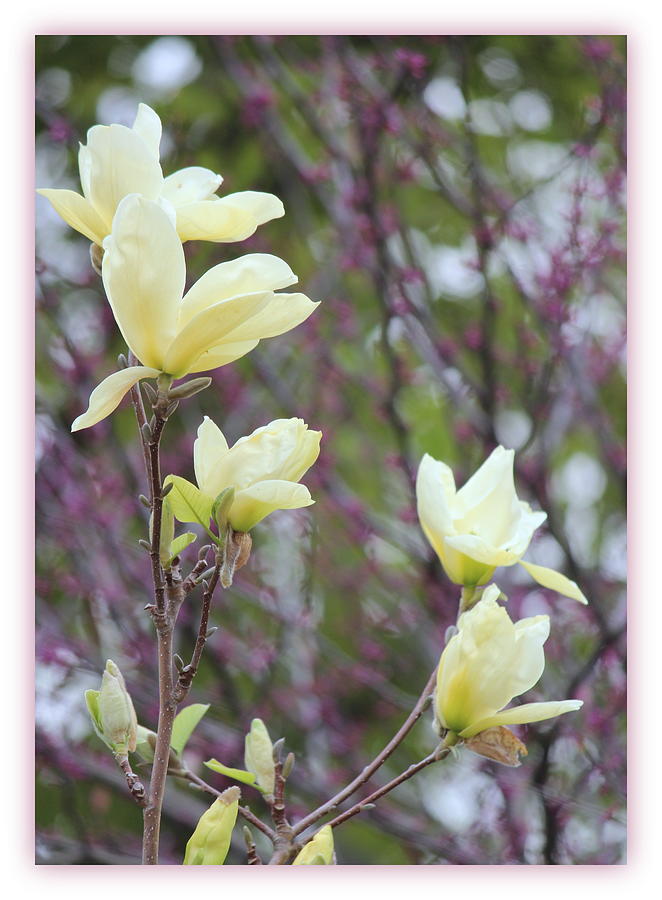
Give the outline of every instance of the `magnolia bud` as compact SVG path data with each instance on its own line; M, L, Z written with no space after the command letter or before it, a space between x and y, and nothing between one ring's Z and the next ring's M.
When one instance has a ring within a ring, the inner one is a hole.
M334 863L334 845L332 829L330 825L325 825L302 849L293 862L293 865L330 865Z
M137 736L137 721L135 711L120 670L112 660L108 660L102 678L100 691L86 691L86 701L95 731L114 753L124 755L129 751L135 751Z
M261 719L256 718L252 720L250 732L245 736L245 765L247 770L255 774L257 784L268 794L273 794L274 789L275 777L273 754L273 745L265 725Z
M168 397L169 400L178 400L188 398L205 389L210 385L212 381L211 377L206 376L193 379L169 390Z
M240 792L238 787L230 787L219 796L205 813L200 818L193 834L187 844L183 865L221 865L225 860L230 846L232 831L237 817Z

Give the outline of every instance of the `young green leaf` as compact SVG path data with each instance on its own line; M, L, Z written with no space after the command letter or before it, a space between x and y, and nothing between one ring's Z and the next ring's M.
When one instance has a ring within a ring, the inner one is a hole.
M170 556L168 562L169 562L176 556L180 555L182 551L197 539L197 535L191 532L186 532L174 539L170 546Z
M196 703L183 708L177 715L174 720L171 741L171 747L179 754L181 754L192 733L209 708L209 704L204 704Z
M203 763L208 767L214 771L245 784L255 787L264 793L264 791L260 786L256 784L256 775L245 770L237 769L226 766L215 759L211 759Z
M180 521L186 523L198 523L208 530L213 502L210 498L206 497L196 486L180 476L170 475L165 479L164 485L172 482L173 486L168 495L168 500L175 517Z

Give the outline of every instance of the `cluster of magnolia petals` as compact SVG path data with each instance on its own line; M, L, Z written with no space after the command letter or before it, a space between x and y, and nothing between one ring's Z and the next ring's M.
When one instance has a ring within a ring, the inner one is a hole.
M116 321L128 345L141 364L123 369L107 377L91 394L88 410L74 421L72 431L92 426L111 413L130 389L140 380L165 374L174 379L226 365L251 351L260 340L282 334L304 321L318 305L302 293L275 293L298 280L284 260L269 254L250 254L215 266L204 274L188 291L184 292L186 273L184 251L171 216L163 206L138 194L132 194L121 200L114 218L112 232L104 241L102 272L104 287Z
M462 739L469 739L488 730L503 726L541 721L580 708L582 700L568 700L529 703L506 708L511 701L534 686L542 675L545 663L543 645L549 634L549 617L545 615L526 618L513 623L505 609L496 602L501 590L495 585L490 585L475 606L460 616L457 631L443 650L438 668L435 695L435 715L440 731L450 732Z
M255 430L252 434L241 438L230 448L220 428L206 415L194 443L194 470L198 487L179 476L169 475L165 482L174 484L167 497L175 516L181 522L196 522L206 527L212 515L215 499L225 491L232 489L231 500L224 514L229 525L237 532L247 532L270 513L278 509L296 509L314 504L308 488L298 482L318 458L321 432L310 430L303 420L297 418L276 420Z
M330 825L324 825L302 849L294 860L292 865L330 865L335 864L335 858L333 832Z
M221 176L206 168L194 166L179 170L164 178L160 163L161 122L155 111L141 102L132 128L114 123L108 126L96 125L88 130L86 145L80 144L79 167L82 195L70 190L44 188L37 191L47 198L61 217L72 227L99 247L111 231L114 216L122 198L136 192L168 209L176 220L176 229L181 241L200 239L217 242L241 241L251 236L260 225L284 215L283 203L272 194L253 191L237 192L221 198L215 195L223 180Z
M456 489L453 473L449 466L425 453L419 467L416 488L419 520L426 536L439 558L450 580L459 585L472 586L487 584L498 567L519 564L541 585L586 604L587 600L575 582L549 568L527 562L522 559L536 529L548 518L545 512L534 512L529 505L518 498L515 490L513 471L514 451L498 446L460 490Z
M234 786L227 789L218 796L210 807L201 817L186 847L183 865L222 865L228 853L231 841L232 833L238 813L240 794L240 789Z

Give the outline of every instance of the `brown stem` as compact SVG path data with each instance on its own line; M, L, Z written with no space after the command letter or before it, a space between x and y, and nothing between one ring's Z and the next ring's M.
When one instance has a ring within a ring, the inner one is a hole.
M292 834L297 835L334 808L353 793L371 777L394 751L417 722L426 707L429 698L433 690L437 671L435 667L413 709L399 730L373 761L365 767L359 775L349 784L324 804L294 825Z
M198 634L190 663L181 669L174 690L174 699L176 703L181 703L189 693L192 682L197 670L207 639L209 616L212 598L220 575L221 563L217 561L214 571L204 592L200 622Z
M336 827L362 811L365 807L383 796L424 768L435 762L445 759L451 752L451 747L440 747L419 762L412 765L399 775L364 799L360 801L328 823L332 828Z

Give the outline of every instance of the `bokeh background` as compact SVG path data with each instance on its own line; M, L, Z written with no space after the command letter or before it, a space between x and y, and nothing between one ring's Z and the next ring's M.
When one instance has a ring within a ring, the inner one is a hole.
M211 619L220 629L209 643L188 702L211 702L186 758L219 789L230 783L201 766L211 756L241 768L245 732L256 715L298 755L289 790L290 814L296 819L332 795L374 756L403 721L437 661L458 600L416 523L414 480L424 451L451 464L460 485L499 442L515 449L518 493L549 515L526 556L575 578L591 601L587 608L537 587L519 567L497 571L512 618L549 612L553 621L544 676L526 700L580 697L582 712L518 730L530 752L520 769L507 769L466 752L421 774L335 832L338 858L342 864L615 864L625 859L625 40L600 36L40 36L36 42L36 183L79 190L76 149L93 123L131 123L140 100L153 105L165 123L161 151L164 174L195 163L224 174L222 191L269 190L283 199L287 213L239 245L186 244L189 282L214 264L248 251L280 254L299 276L301 289L323 303L305 324L213 374L213 387L183 404L165 432L163 469L192 477L192 440L204 413L219 423L231 442L276 417L300 416L324 433L321 458L305 478L317 503L311 509L274 514L254 530L254 554L230 591L218 598ZM137 863L142 820L105 748L91 732L82 692L97 685L106 657L121 665L143 725L155 727L157 708L153 630L143 607L150 598L149 560L136 542L146 534L142 461L129 404L94 428L71 436L69 426L124 348L88 254L89 244L38 198L36 251L37 431L37 861L50 864ZM171 781L165 805L162 860L177 864L207 798ZM370 784L376 786L430 752L436 741L428 714ZM191 652L199 597L196 592L183 609L177 644L183 657ZM246 861L239 828L228 863ZM257 814L267 814L258 795L245 788L244 799Z

